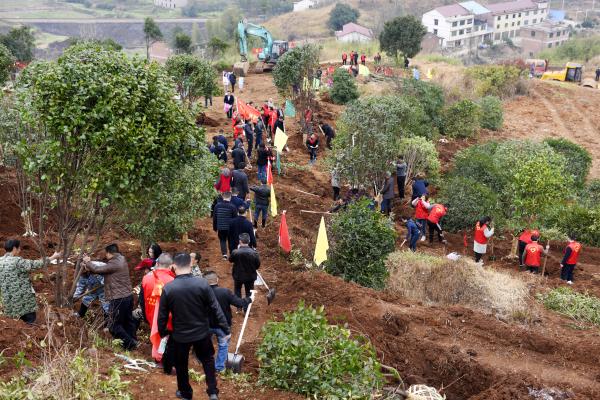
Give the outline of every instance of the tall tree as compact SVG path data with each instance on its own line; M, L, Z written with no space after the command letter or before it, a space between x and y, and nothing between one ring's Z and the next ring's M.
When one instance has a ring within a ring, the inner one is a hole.
M207 45L213 59L222 56L227 49L230 45L228 43L221 39L215 36L210 39Z
M156 42L162 39L163 35L157 23L150 17L146 17L144 23L144 27L143 29L145 38L147 54L147 59L150 59L149 51L151 46Z
M14 65L15 58L7 47L0 43L0 86L3 86L3 83L9 79L11 71Z
M177 54L191 54L192 50L192 41L190 36L185 33L181 32L176 34L174 40L174 47Z
M418 19L410 15L399 17L385 23L384 28L379 37L381 49L385 51L389 56L394 57L398 62L401 55L410 58L414 57L421 49L421 43L426 33L426 29Z
M186 54L179 54L169 58L166 63L166 69L176 84L179 95L182 102L186 107L190 108L195 100L201 96L208 96L217 95L219 88L217 81L217 73L210 63L192 55Z
M341 3L337 3L335 7L331 10L328 22L328 27L334 31L338 31L342 29L345 24L352 22L356 22L360 15L359 11L346 4Z
M196 127L191 114L180 108L173 99L173 83L162 66L144 61L96 45L85 44L69 47L57 61L34 63L24 71L17 88L22 119L30 126L38 129L39 137L36 141L22 142L18 149L21 158L32 181L32 190L37 191L42 187L48 187L52 205L53 218L56 222L60 248L64 253L65 262L60 266L56 279L56 303L67 304L70 298L67 294L67 258L79 247L75 278L80 272L80 260L84 251L93 251L94 244L88 249L90 236L99 238L107 224L121 208L151 195L163 176L179 170L197 155L204 140L203 132ZM71 285L71 294L75 287L74 280Z
M16 59L21 62L29 62L34 58L35 40L31 27L23 26L12 28L6 35L0 35L0 43L7 47Z

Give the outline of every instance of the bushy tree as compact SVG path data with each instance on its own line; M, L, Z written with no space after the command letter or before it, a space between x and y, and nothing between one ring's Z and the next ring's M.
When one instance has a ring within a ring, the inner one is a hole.
M478 105L470 100L464 99L448 107L444 112L443 129L445 135L455 138L469 138L475 136L476 133L479 127L480 113L480 109Z
M500 200L494 191L485 185L469 177L454 177L445 181L440 192L440 201L448 207L450 211L444 218L444 228L452 231L456 231L473 228L476 221L484 216L488 215L492 217L496 225L502 225L503 215Z
M96 39L89 39L73 38L69 38L70 46L88 43L93 45L97 45L104 48L108 50L116 50L118 51L123 49L123 46L118 43L114 39L110 38L102 40Z
M410 58L414 57L421 49L421 43L427 31L419 19L411 15L408 15L395 18L385 23L384 28L379 37L381 49L386 52L389 56L399 60L401 55Z
M9 49L5 46L0 43L0 87L4 85L2 84L9 79L12 70L14 65L15 59Z
M495 96L500 98L504 98L514 96L518 91L519 83L522 70L514 65L485 65L470 67L467 71L467 75L471 77L475 80L475 93L479 96Z
M403 155L407 165L407 185L418 173L424 173L431 180L435 180L439 175L440 169L439 154L433 142L423 137L408 137L400 140L399 145L399 154Z
M332 101L337 104L345 104L358 98L359 96L358 90L354 79L349 72L343 69L337 69L333 75L333 86L330 93Z
M420 105L406 98L393 96L370 96L361 98L349 104L337 121L337 132L332 159L340 174L341 179L353 185L363 185L367 187L374 187L378 191L382 189L385 180L386 172L390 170L390 163L397 159L399 139L417 135L422 133L425 114Z
M311 83L314 72L319 66L319 61L320 47L308 44L296 47L288 51L279 59L272 73L274 83L280 93L284 95L291 96L294 86L303 91L303 82L304 78L308 79Z
M583 187L592 164L592 158L589 152L583 147L563 138L553 139L552 137L544 140L555 152L562 155L566 161L566 168L563 173L571 176L578 187Z
M150 56L149 52L152 45L163 38L163 35L157 23L151 17L147 17L144 21L144 25L143 29L146 46L147 58L149 61Z
M211 96L217 94L219 89L217 82L217 72L208 61L204 60L192 55L186 54L180 54L170 57L167 61L165 66L169 74L175 81L180 98L183 104L190 108L195 100L201 96Z
M467 177L472 179L487 186L496 192L502 192L506 184L504 180L500 178L500 173L495 161L495 153L498 146L498 142L489 142L469 147L456 153L454 157L454 167L451 173L452 176Z
M29 62L34 58L35 42L34 34L28 26L13 27L6 35L0 35L0 43L7 47L12 55L16 58L17 61L24 62Z
M173 83L162 66L94 45L78 45L67 49L57 61L35 63L25 70L18 84L19 104L23 120L39 133L35 141L23 142L19 149L19 154L32 181L32 189L49 195L59 238L59 248L64 251L65 260L70 256L75 239L81 235L83 244L79 257L85 249L87 236L95 234L100 235L108 220L120 208L143 198L159 188L160 178L181 168L200 154L198 148L204 144L204 134L196 127L191 115L183 111L173 100ZM60 266L56 281L56 301L60 304L67 302L66 289L67 266L66 262ZM80 270L78 262L76 273Z
M404 96L411 96L422 105L431 125L438 128L442 125L442 113L445 102L443 89L440 86L433 83L420 80L410 79L401 79L398 86L400 93Z
M487 96L482 98L479 102L480 110L480 124L482 128L493 130L498 130L502 127L503 123L503 110L502 101L498 98L494 96Z
M347 328L336 325L329 325L322 306L318 310L306 305L302 301L294 312L285 313L282 321L270 321L262 328L263 340L257 351L257 357L260 363L259 383L284 390L299 393L304 396L317 399L369 399L372 393L381 387L383 380L375 352L371 344L363 337L353 335Z
M192 41L190 36L186 33L180 32L175 35L174 39L174 43L173 43L176 54L191 54L192 50Z
M335 7L331 10L329 18L327 25L331 30L338 31L342 30L343 26L348 23L357 21L360 15L359 11L346 4L340 3L336 3Z
M227 49L228 49L230 45L228 43L221 39L217 37L213 36L209 41L208 45L207 45L213 59L222 56Z
M563 204L559 207L555 207L543 218L542 222L545 226L558 229L560 232L569 233L574 233L582 243L597 247L600 246L600 207L598 203L589 205L581 205L576 203L574 204Z
M581 201L587 206L593 206L600 203L600 179L594 179L589 182L585 187L581 196Z
M387 272L384 262L387 255L394 250L396 233L388 218L377 211L369 208L367 201L360 201L349 206L343 211L334 216L330 230L330 256L326 264L327 272L341 277L345 280L355 282L363 286L379 289L384 287L387 276Z

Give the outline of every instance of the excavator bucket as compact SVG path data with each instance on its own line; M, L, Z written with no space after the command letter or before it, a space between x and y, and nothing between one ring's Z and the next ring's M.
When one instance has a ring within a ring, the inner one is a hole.
M244 77L247 76L249 68L249 63L250 62L246 61L235 62L233 69L235 74L238 76Z

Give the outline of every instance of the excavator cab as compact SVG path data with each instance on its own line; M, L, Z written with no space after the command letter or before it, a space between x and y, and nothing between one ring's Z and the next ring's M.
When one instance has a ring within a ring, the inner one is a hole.
M557 71L548 71L543 74L541 78L543 80L551 80L573 82L581 83L583 72L583 65L575 63L570 62L566 64L564 69Z
M276 60L286 52L288 51L289 47L288 43L287 41L275 40L273 43L271 54L271 60L274 61Z

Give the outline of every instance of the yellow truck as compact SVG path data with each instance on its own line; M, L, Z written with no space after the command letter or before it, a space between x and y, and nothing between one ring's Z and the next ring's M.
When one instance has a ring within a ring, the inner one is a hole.
M541 78L543 80L549 80L574 82L581 83L583 72L583 65L575 63L569 62L563 69L555 71L548 71L544 72Z

